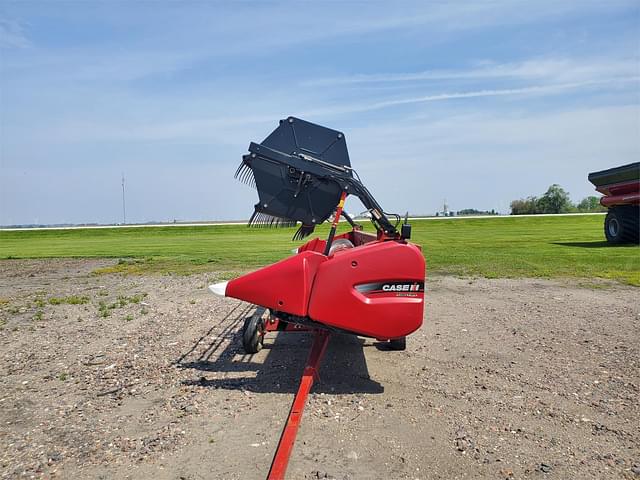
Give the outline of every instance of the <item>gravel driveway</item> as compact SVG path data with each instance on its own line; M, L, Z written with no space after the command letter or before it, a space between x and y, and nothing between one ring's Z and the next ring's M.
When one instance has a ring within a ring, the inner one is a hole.
M322 367L322 378L311 394L288 471L288 478L385 479L502 479L640 478L640 289L613 283L563 280L429 278L425 319L422 329L409 338L407 352L384 351L374 340L334 335ZM266 476L310 343L308 333L270 334L258 355L244 355L237 332L252 306L235 300L215 298L205 288L217 275L147 276L93 275L95 269L114 262L101 260L0 261L0 478L129 479L260 479Z

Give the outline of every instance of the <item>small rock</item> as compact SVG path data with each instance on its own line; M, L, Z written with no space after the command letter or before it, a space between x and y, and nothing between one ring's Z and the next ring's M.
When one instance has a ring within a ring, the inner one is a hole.
M631 468L631 470L635 475L639 475L640 477L640 464L634 464Z
M329 473L318 470L315 470L311 472L311 478L314 479L333 479L334 477L329 474Z
M540 471L541 471L544 473L548 473L551 471L552 467L549 465L545 463L541 463L539 467Z
M472 439L466 433L462 427L459 427L457 431L456 430L455 444L458 451L463 452L474 449L474 443Z
M351 459L352 460L356 460L358 459L358 455L355 451L351 451L347 454L347 458Z
M54 453L50 453L48 456L49 463L62 461L63 455L57 452L52 452Z

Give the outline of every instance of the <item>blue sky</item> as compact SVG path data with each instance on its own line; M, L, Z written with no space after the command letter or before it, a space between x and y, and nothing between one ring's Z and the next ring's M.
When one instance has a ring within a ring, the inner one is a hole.
M391 2L4 2L0 2L0 224L37 223L118 222L122 220L120 175L126 173L128 221L247 219L256 200L255 192L232 177L250 141L261 141L281 119L292 114L345 132L353 165L386 211L434 213L446 199L453 211L465 208L494 209L507 213L511 199L542 194L551 183L559 183L577 200L594 193L586 173L640 159L640 1L619 1ZM362 209L354 198L346 206L354 213Z

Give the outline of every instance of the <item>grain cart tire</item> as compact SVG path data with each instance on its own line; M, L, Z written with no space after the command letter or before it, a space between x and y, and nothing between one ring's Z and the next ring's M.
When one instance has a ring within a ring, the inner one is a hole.
M619 206L610 208L606 216L604 226L604 232L608 242L612 244L638 243L639 237L639 232L640 224L638 207L632 206Z
M388 345L390 350L398 351L402 351L406 350L406 337L401 337L401 338L389 340L389 341Z
M633 243L637 244L640 243L640 206L635 206L630 205L622 207L624 214L622 219L625 237L628 243Z
M246 318L242 332L242 342L243 348L247 354L254 354L258 352L262 349L264 336L265 325L261 315L254 314L250 317Z

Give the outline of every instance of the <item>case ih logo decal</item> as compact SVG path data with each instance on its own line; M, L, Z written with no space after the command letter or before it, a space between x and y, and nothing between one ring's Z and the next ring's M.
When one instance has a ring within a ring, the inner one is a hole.
M424 293L424 282L400 281L394 282L382 282L363 284L355 286L355 288L359 293L368 294L393 293L403 294L407 293L411 294Z
M384 284L382 287L382 291L420 291L420 285L416 283L417 284Z

